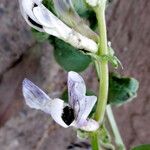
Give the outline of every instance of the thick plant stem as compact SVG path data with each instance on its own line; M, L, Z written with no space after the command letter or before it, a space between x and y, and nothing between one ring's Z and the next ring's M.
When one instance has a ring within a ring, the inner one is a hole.
M99 62L100 72L100 77L99 93L97 106L95 114L95 120L100 122L101 123L103 121L106 107L107 103L108 91L108 82L109 78L108 65L108 61L103 60L100 64ZM105 5L100 5L100 6L95 8L96 15L98 20L98 26L100 35L99 36L99 44L100 44L99 48L98 55L108 55L107 40L106 22L105 17Z
M102 123L104 118L105 111L107 103L108 91L108 84L109 76L108 65L108 61L102 60L104 61L98 62L96 64L96 68L99 76L98 78L100 79L99 90L98 101L94 118L96 118L94 119L100 123ZM99 48L97 56L98 55L106 55L108 54L107 43L107 32L106 28L105 11L105 3L103 2L104 4L97 6L95 9L96 14L98 22L99 36ZM98 138L99 138L97 133L93 133L91 137L92 150L100 150L100 144Z
M92 150L100 150L99 141L98 137L96 132L92 132L94 133L91 133L90 137L91 141Z

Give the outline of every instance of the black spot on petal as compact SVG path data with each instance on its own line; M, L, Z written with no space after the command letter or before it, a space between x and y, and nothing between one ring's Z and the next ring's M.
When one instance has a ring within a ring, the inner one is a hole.
M39 6L35 3L34 3L33 8Z
M71 107L67 106L65 108L64 106L62 117L63 121L68 125L69 125L73 122L75 118L74 115L74 111Z
M28 16L28 21L35 26L42 29L43 27L43 26L39 24L32 19Z

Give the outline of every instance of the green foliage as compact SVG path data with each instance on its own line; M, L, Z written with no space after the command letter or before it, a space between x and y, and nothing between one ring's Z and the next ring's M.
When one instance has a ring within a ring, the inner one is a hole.
M92 29L95 29L97 25L97 21L96 16L94 12L85 2L85 0L73 0L73 3L76 10L79 15L83 18L89 20L90 26Z
M108 42L108 51L109 53L108 60L112 65L113 67L117 69L120 64L121 68L123 68L122 64L119 59L115 56L115 52L113 48L112 49L111 44L112 43Z
M100 138L103 143L111 143L111 138L109 133L104 124L99 128L98 133Z
M68 90L66 89L62 92L61 99L64 100L67 104L68 102Z
M142 145L132 148L132 150L150 150L150 144L144 144L146 145Z
M79 72L83 71L88 67L91 62L91 58L88 56L82 53L82 52L68 44L64 42L63 41L56 38L55 37L54 46L54 54L55 58L59 65L67 71L74 71Z
M110 78L109 83L109 90L108 99L108 103L113 104L121 104L130 100L131 100L136 97L138 88L139 86L139 84L137 80L133 78L124 77L120 77L120 76L113 73L111 73L109 77Z
M86 54L90 56L94 59L93 60L98 62L98 60L101 64L102 61L106 61L110 62L112 66L116 69L117 69L120 64L121 68L123 68L123 67L120 61L115 55L115 53L111 46L108 45L108 52L110 52L106 55L101 55L97 56L99 55L92 53L88 53Z
M79 129L77 131L77 137L82 140L87 139L88 138L90 133Z
M40 32L32 28L31 30L33 35L38 42L42 42L46 41L49 37L49 34L48 34L44 32Z

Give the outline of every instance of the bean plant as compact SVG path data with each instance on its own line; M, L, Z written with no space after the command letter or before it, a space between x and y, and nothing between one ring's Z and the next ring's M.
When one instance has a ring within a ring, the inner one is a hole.
M131 77L122 76L117 72L117 68L120 67L124 69L120 61L116 56L111 44L111 41L108 41L105 14L106 8L109 9L110 0L19 0L19 4L22 16L31 28L32 32L36 39L40 42L48 41L54 48L53 53L57 63L68 73L67 87L65 91L61 91L62 95L58 97L54 98L49 97L46 93L28 79L24 79L23 84L23 95L26 103L29 107L43 111L51 116L54 121L64 128L73 127L75 130L79 139L88 139L90 144L87 149L98 150L127 150L120 135L111 107L114 105L119 106L127 103L136 97L139 85L137 80ZM87 90L83 77L78 73L82 72L88 68L91 63L95 69L96 76L92 78L97 78L98 88L97 93ZM134 150L150 150L150 145L142 145L131 149ZM109 72L109 64L112 65L114 72Z

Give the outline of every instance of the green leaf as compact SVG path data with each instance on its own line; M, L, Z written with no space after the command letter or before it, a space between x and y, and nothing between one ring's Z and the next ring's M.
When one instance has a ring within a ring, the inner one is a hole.
M63 100L64 100L64 102L68 103L68 91L69 90L65 89L62 94L60 98Z
M88 67L91 62L91 58L83 53L79 50L66 43L59 39L55 38L54 47L54 54L55 58L59 65L67 71L74 71L79 72L83 71Z
M133 78L123 77L120 76L113 73L111 73L109 77L110 78L109 82L109 86L108 103L111 104L121 104L130 100L131 100L136 97L138 88L139 86L139 84L137 80Z
M150 150L150 144L146 144L142 145L132 148L132 150Z
M46 41L49 37L49 34L42 32L40 32L32 28L31 30L33 35L36 39L38 42L42 42Z

